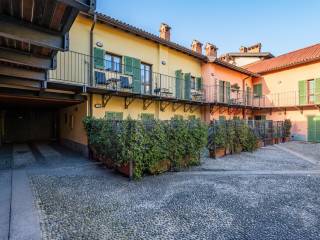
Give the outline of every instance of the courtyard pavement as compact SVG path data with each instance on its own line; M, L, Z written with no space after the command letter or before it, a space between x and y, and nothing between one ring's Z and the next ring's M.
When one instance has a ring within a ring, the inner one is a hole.
M308 144L292 142L263 148L253 153L244 153L211 160L204 154L201 165L182 172L167 173L159 176L148 176L140 181L130 182L125 178L103 167L59 146L41 145L30 147L35 159L33 163L27 166L13 170L13 182L9 170L0 170L0 187L5 190L5 194L0 196L0 240L8 235L12 239L181 239L320 239L320 144ZM25 212L19 220L19 211ZM18 200L19 196L25 198L24 202ZM3 151L7 157L8 151ZM11 215L8 209L11 205Z

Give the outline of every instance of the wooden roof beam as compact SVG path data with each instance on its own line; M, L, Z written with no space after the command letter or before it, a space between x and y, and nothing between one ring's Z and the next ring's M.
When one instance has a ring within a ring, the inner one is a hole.
M58 32L51 31L47 29L40 27L34 25L21 20L17 20L8 16L0 15L0 36L5 38L17 40L29 43L34 45L59 51L65 51L69 49L69 38L68 34L62 34Z

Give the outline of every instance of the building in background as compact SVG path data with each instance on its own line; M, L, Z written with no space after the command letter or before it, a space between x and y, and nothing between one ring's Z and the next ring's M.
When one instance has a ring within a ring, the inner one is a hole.
M320 52L320 44L316 44L308 47L284 54L277 57L250 64L243 68L261 75L253 79L254 88L266 96L266 106L269 110L262 111L262 115L271 120L279 120L290 119L293 124L292 132L294 140L305 140L315 142L320 142Z
M220 55L220 59L224 61L241 67L245 65L249 64L263 60L269 59L275 57L269 52L262 52L262 43L258 43L251 46L245 47L246 46L241 46L239 50L239 52L233 52L227 53L221 56Z

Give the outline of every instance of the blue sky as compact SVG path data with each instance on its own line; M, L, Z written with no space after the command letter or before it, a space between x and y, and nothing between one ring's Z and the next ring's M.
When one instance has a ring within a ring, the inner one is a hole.
M259 42L263 44L263 51L269 51L276 55L297 49L320 42L320 0L97 0L97 11L104 13L155 34L158 34L159 26L162 21L172 26L171 40L184 46L189 47L193 39L197 39L204 43L211 42L219 47L219 54L233 51L237 51L241 45L250 45Z

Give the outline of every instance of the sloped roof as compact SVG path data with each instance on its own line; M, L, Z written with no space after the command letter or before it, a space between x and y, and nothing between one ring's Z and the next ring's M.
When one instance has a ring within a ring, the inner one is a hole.
M275 56L269 52L258 52L260 53L246 52L243 53L239 52L232 52L225 54L220 57L222 57L227 56L225 55L236 57L260 57L271 58Z
M320 43L314 45L297 50L281 55L277 57L249 64L242 67L252 72L258 73L261 74L269 72L274 71L280 70L295 66L312 62L316 61L320 61Z

